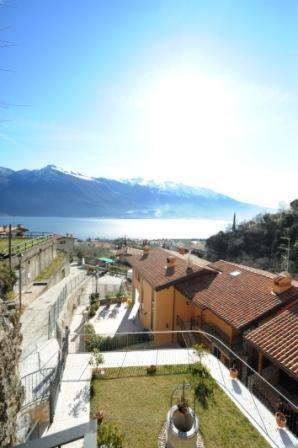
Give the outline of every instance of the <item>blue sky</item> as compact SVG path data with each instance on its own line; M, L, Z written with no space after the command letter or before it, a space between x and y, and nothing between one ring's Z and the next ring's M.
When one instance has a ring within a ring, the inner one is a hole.
M298 135L298 2L266 0L233 1L173 0L146 1L54 0L0 0L0 40L15 42L15 46L0 48L0 68L13 71L0 70L0 165L15 169L38 168L51 163L89 175L115 178L142 177L159 180L168 180L207 187L240 199L268 206L277 206L280 201L289 201L297 197Z

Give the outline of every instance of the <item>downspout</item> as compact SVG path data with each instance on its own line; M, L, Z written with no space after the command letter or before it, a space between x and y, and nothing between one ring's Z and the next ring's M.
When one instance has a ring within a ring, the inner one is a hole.
M207 308L206 306L202 306L201 308L200 323L200 329L202 329L203 317L203 313Z
M175 331L175 309L176 291L175 287L173 287L174 289L173 301L172 318L172 331ZM174 342L175 334L174 332L172 335L172 342Z

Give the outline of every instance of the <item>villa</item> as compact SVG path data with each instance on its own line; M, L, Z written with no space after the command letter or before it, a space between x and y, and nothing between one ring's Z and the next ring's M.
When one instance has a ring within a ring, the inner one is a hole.
M186 257L174 256L165 250L145 248L142 256L133 256L128 259L133 269L132 286L133 299L140 302L139 317L144 328L153 331L202 330L217 338L218 342L200 336L200 340L205 343L213 354L217 357L228 367L234 362L227 347L235 352L243 359L247 361L250 357L244 344L244 336L250 331L260 326L278 313L288 309L298 301L298 288L293 286L291 277L285 274L277 276L271 273L237 264L221 261L201 265ZM160 345L175 341L176 334L166 335L161 334L157 336ZM248 373L242 367L242 380L246 379Z

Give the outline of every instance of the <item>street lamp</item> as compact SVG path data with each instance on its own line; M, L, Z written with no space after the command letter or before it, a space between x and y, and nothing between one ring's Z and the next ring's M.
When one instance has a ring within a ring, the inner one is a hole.
M21 304L22 298L22 280L21 267L21 263L23 255L22 253L18 253L17 255L19 262L18 266L19 272L19 304L20 311L21 313L21 308L22 302Z
M98 294L98 280L99 274L96 270L95 275L95 293Z

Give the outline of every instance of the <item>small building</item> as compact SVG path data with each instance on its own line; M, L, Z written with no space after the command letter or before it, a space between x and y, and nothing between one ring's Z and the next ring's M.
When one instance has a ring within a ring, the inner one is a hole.
M72 255L74 252L75 238L74 239L73 235L67 234L65 235L57 235L56 238L57 245L57 249L62 251L70 255Z
M124 246L119 249L118 248L115 254L116 258L120 260L120 261L127 257L136 256L141 256L143 252L143 250L127 246Z
M24 225L20 224L16 225L18 226L11 226L11 234L14 236L19 237L23 237L25 232L29 231L28 230ZM10 228L9 230L9 225L2 225L4 226L0 226L0 236L8 236L9 234Z

